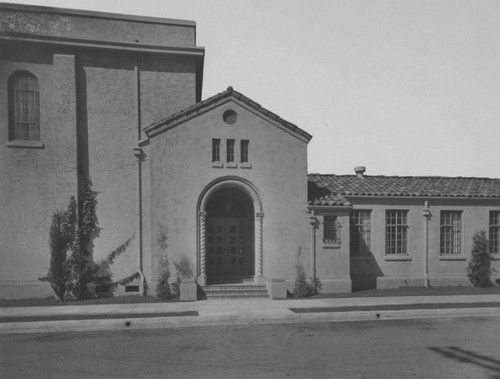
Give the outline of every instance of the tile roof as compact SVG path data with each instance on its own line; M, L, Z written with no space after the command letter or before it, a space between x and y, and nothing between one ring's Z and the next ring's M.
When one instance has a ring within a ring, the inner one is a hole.
M308 180L308 196L310 205L318 205L345 206L351 205L347 199L350 196L389 197L429 197L452 198L493 198L500 199L500 179L453 177L414 177L380 176L334 175L310 174Z
M232 97L238 100L257 111L275 121L309 141L312 137L310 134L301 129L297 126L283 119L274 113L264 108L259 104L239 92L234 90L230 85L226 90L211 97L195 104L185 109L159 121L145 128L144 131L148 134L154 130L160 128L161 126L174 124L187 118L194 114L198 113L203 109L219 102L227 98Z

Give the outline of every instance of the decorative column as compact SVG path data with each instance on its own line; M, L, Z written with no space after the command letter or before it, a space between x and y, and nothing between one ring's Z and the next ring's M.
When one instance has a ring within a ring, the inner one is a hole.
M264 213L256 213L255 224L255 270L254 283L261 285L265 284L263 273L263 239L262 235L263 233L263 221Z
M428 245L429 241L428 234L428 227L429 221L432 215L428 206L428 201L426 200L424 204L424 209L422 210L422 214L425 220L424 231L424 252L423 256L424 274L424 286L429 288L429 283L428 262L428 256L429 250Z
M205 225L206 221L206 212L200 210L199 214L199 219L200 241L200 248L199 267L200 267L198 280L198 284L202 286L207 284L206 265L206 229Z

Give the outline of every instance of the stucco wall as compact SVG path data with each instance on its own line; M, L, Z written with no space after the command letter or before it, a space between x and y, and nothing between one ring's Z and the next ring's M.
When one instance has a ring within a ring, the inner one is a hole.
M70 196L77 194L77 167L92 178L98 201L97 214L101 234L93 241L94 259L99 260L134 234L136 238L124 254L117 258L111 269L116 280L136 272L139 264L139 171L134 149L142 136L142 127L191 105L196 101L197 70L196 63L202 51L195 57L171 54L137 54L135 46L150 45L193 47L195 42L195 23L111 15L48 11L34 7L0 5L0 41L4 31L9 33L9 39L2 42L0 61L0 166L2 177L0 206L1 212L0 249L0 297L37 297L51 294L50 286L37 280L47 272L49 261L47 238L51 212L67 207ZM12 71L27 69L38 78L40 86L41 149L8 147L7 80ZM94 43L81 49L69 43L45 47L35 42L16 42L16 32L30 34L42 38L49 36L137 44L128 51L123 44L119 50L95 49ZM149 217L144 223L143 235L148 235L147 242L142 239L144 251L149 251ZM142 175L149 177L146 157ZM142 261L151 262L145 254Z
M167 226L169 236L167 253L172 257L183 255L188 256L196 273L198 244L197 239L197 204L204 189L214 180L221 177L238 177L247 180L257 188L263 207L263 269L266 279L279 278L288 279L292 285L295 277L295 264L299 247L303 249L303 256L309 256L310 240L306 210L307 194L307 158L306 154L307 144L236 102L230 100L173 128L151 138L151 195L153 260L152 265L153 279L158 271L156 265L160 251L155 246L155 237L160 225ZM225 140L231 138L236 139L236 160L239 161L239 140L247 138L250 142L250 168L222 168L212 167L212 138L221 138L221 158L225 162ZM238 121L233 126L223 122L222 115L227 109L234 109L238 114ZM305 266L310 267L307 260Z
M424 207L424 200L401 199L387 200L374 200L350 199L355 202L354 209L371 210L372 233L371 250L373 256L365 258L351 257L351 276L353 276L353 285L362 288L368 288L374 285L374 274L377 278L377 288L390 288L404 286L421 286L425 284L424 278L425 234L425 219L422 214ZM431 286L456 285L471 285L466 275L466 267L470 259L473 235L480 230L488 231L489 210L500 210L499 201L477 200L429 200L429 209L432 215L428 225L428 264L429 282ZM387 257L385 253L386 241L385 230L386 218L386 211L391 209L408 210L408 257ZM462 247L460 256L450 258L440 256L440 214L442 210L462 211ZM500 261L495 260L492 266L498 270Z
M351 292L352 286L350 274L350 263L349 252L350 244L349 223L350 209L330 207L311 209L311 214L317 219L318 223L316 226L316 275L319 279L322 285L320 292L328 293L339 292ZM340 227L337 231L339 232L339 242L334 244L328 244L324 242L324 224L326 216L335 216ZM307 275L312 277L311 270ZM308 259L312 262L311 258Z
M102 42L125 43L139 45L176 46L174 47L186 46L195 47L195 23L191 21L145 18L123 15L53 8L7 4L0 4L0 32L13 32L48 37L61 37L84 41L91 40Z
M195 62L192 58L176 57L177 58L157 56L141 56L139 60L140 76L141 120L141 125L145 127L184 109L196 102L196 71Z
M49 262L48 235L51 213L57 209L66 207L71 195L75 195L77 186L76 165L76 133L75 58L71 55L52 54L42 50L33 50L24 52L3 50L0 63L0 171L2 179L0 183L0 226L0 298L47 296L51 293L50 287L37 279L46 274ZM8 132L7 79L16 70L28 70L37 77L39 83L40 103L40 131L43 148L7 147Z

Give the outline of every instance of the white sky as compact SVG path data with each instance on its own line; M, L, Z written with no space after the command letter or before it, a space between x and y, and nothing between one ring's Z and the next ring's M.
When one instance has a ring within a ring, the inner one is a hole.
M206 47L203 93L204 99L224 90L230 86L313 135L309 148L309 172L352 174L354 166L365 165L368 175L420 175L500 177L500 0L342 0L154 0L130 1L56 0L36 1L12 1L13 2L110 12L193 20L197 22L197 45Z

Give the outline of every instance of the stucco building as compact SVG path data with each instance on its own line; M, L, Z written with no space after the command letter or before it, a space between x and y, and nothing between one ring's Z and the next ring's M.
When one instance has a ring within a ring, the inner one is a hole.
M52 293L49 285L38 280L48 269L49 252L47 240L51 213L66 206L71 195L77 195L82 177L91 177L98 196L99 237L93 240L92 252L97 260L133 234L133 243L111 268L117 279L140 271L141 279L117 293L136 293L154 289L163 250L158 247L158 234L168 232L168 256L188 263L199 285L240 281L268 287L275 281L292 289L298 263L321 280L323 292L346 292L362 288L432 285L469 285L464 269L470 256L472 236L478 230L488 230L493 253L499 257L498 242L500 203L500 179L473 178L417 178L368 176L360 169L356 175L344 176L309 174L307 168L307 147L311 135L231 88L202 101L204 48L196 46L195 22L0 3L0 210L0 298L46 297Z

